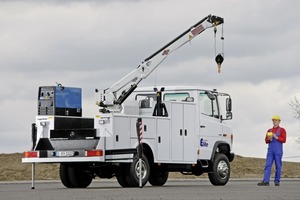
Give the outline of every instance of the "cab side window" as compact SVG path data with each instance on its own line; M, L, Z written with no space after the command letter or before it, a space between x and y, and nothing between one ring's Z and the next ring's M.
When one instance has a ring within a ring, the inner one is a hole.
M205 92L200 92L199 96L199 100L200 110L201 114L202 114L216 118L219 118L219 110L217 101L217 97L214 99L209 98L207 93Z
M164 101L185 101L189 96L189 94L187 93L167 93L165 94L164 95Z

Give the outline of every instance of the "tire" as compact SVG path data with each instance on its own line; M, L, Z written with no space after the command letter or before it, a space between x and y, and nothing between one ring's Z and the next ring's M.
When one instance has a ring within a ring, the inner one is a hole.
M166 183L168 179L169 173L170 172L162 170L153 168L152 167L151 172L149 179L149 183L153 186L162 186Z
M88 170L88 165L70 165L68 171L69 176L71 184L76 188L85 188L89 186L91 184L93 177Z
M73 183L72 185L69 177L69 175L68 171L69 167L67 164L63 163L62 164L61 162L60 167L59 173L61 181L64 186L68 188L74 188L74 187Z
M126 175L126 181L130 188L131 187L139 187L139 159L135 158L132 163L131 162L127 170L128 172ZM148 181L150 174L150 166L147 157L144 155L143 154L142 161L142 176L143 174L142 182L142 186L145 186Z
M214 185L217 186L221 186L226 185L230 177L230 164L228 159L227 156L221 153L216 153L215 156L212 166L212 173L210 173L208 174L210 182Z
M118 183L123 187L130 187L130 186L126 179L127 173L129 173L129 165L125 164L121 164L123 165L120 165L118 169L117 168L116 176Z

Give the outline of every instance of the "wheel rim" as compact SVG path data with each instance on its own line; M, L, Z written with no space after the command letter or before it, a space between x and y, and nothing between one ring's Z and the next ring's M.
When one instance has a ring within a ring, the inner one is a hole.
M218 164L217 169L218 176L222 179L226 179L228 175L229 171L229 169L228 165L225 161L221 160Z
M148 170L147 166L144 160L142 160L142 179L143 179L147 176ZM140 175L140 163L138 160L135 166L135 169L137 177L141 176Z

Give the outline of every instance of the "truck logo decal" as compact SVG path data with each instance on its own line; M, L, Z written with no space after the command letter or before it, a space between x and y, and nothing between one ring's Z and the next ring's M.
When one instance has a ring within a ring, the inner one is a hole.
M209 145L207 140L204 140L202 137L200 140L200 146L203 147L208 147L208 145Z

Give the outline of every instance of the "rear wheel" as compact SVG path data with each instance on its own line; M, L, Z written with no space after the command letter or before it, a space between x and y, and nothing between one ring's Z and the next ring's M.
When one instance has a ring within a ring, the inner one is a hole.
M166 183L168 178L169 172L161 169L157 169L153 167L151 170L151 173L149 179L149 183L153 186L162 186Z
M142 157L142 165L140 166L140 163L138 158L135 158L132 163L131 163L126 167L124 167L124 172L123 176L119 177L118 182L119 180L120 185L124 187L139 187L139 181L140 169L141 167L142 173L142 186L145 186L148 181L150 173L150 166L147 158L144 154ZM124 178L125 176L125 180Z
M69 166L67 164L63 163L62 163L60 165L60 170L59 172L61 181L64 186L68 188L74 188L74 186L71 182L69 176L69 171L68 173Z
M127 182L126 177L129 172L129 165L125 164L123 164L119 166L116 173L116 177L119 184L123 187L130 187L129 183Z
M228 159L227 156L221 153L217 153L215 156L212 167L212 173L210 173L208 174L210 182L215 186L226 185L230 177L230 164Z
M88 168L90 166L86 165L78 164L73 164L75 165L70 165L68 171L70 181L72 185L76 188L85 188L89 186L91 184L93 177L91 173Z

